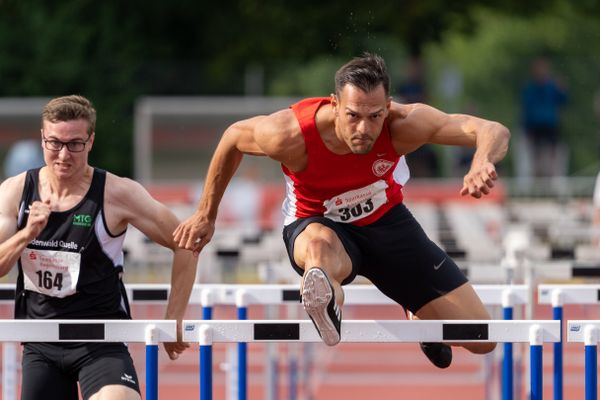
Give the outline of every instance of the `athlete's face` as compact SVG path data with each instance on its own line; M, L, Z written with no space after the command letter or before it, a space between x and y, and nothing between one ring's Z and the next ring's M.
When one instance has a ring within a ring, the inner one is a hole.
M42 136L42 146L44 155L44 159L50 172L58 178L66 179L71 178L84 171L88 163L88 154L92 147L94 138L94 134L88 135L88 122L80 118L79 120L61 121L55 123L48 121L43 121Z
M332 100L332 104L335 115L335 128L337 137L345 143L353 154L366 154L370 152L376 140L380 134L385 120L388 115L391 102L391 98L386 95L383 85L380 85L371 91L367 93L353 85L347 84L342 89Z

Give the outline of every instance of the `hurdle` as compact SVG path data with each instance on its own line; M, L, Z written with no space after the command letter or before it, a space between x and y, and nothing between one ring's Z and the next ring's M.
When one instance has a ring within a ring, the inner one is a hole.
M208 320L212 319L212 310L215 305L231 305L237 307L238 320L245 320L247 316L247 307L251 305L265 305L298 304L301 299L298 285L288 284L279 285L271 284L253 284L249 285L231 284L209 284L195 286L189 303L196 302L199 298L202 306L203 319ZM472 285L484 305L499 305L503 307L503 319L512 321L514 305L528 304L529 285ZM349 285L344 287L345 298L344 305L399 305L381 292L374 285ZM503 400L512 400L514 389L514 377L513 344L506 341L503 345L503 353L501 373L501 391ZM238 341L238 363L238 400L247 400L247 347L245 343ZM144 289L140 286L130 285L131 298L140 300L141 292L136 295L136 291L145 290L144 295L149 298L148 286ZM296 382L295 376L291 376L289 381ZM168 290L166 286L161 286L158 290ZM294 374L296 370L290 367L290 374ZM166 291L163 296L169 296ZM294 391L291 385L289 391Z
M399 320L349 320L342 322L341 341L355 343L378 342L382 343L445 342L528 342L530 346L531 380L531 400L541 400L543 395L542 348L544 342L556 342L560 340L560 322L539 320L525 321L481 320L419 320L413 321ZM183 325L183 341L198 342L200 347L200 400L212 400L212 344L220 342L257 342L261 343L272 342L321 342L321 338L311 321L304 320L222 321L184 320Z
M246 319L249 305L268 305L299 304L301 300L298 284L252 284L248 285L234 284L194 284L190 298L190 304L202 305L202 319L211 321L213 314L213 306L218 305L227 305L236 306L239 321ZM490 306L502 306L504 320L513 320L513 306L528 304L529 285L473 285L483 304ZM399 305L371 285L349 285L344 287L345 295L345 305ZM170 293L170 284L127 284L126 289L130 301L135 304L153 304L166 302ZM513 346L512 342L504 342L501 372L501 391L503 400L513 400L514 376ZM242 342L237 342L237 384L238 400L247 399L247 345ZM14 285L4 284L0 286L0 301L14 301ZM290 369L290 382L296 382L296 370L292 365ZM290 394L296 389L293 383L290 387ZM268 376L269 379L276 380L274 376ZM291 359L292 364L296 361Z
M567 340L570 342L583 342L585 350L585 400L597 400L597 345L600 338L600 320L569 320L567 330Z
M561 322L561 334L564 317L563 309L565 304L596 304L600 303L600 285L596 284L540 284L538 287L538 304L551 304L553 311L553 319ZM553 344L554 370L553 369L554 381L554 400L563 400L563 341L561 336L561 341Z
M151 320L49 320L0 320L0 341L7 342L140 342L146 344L146 400L158 400L158 342L173 342L177 341L176 326L176 321Z

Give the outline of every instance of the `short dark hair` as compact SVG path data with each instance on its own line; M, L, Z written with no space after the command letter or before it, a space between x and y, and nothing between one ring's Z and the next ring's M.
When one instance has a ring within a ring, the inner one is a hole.
M345 85L350 84L368 93L382 83L387 97L390 91L390 80L385 62L383 58L377 54L365 53L362 56L354 58L339 69L335 75L335 91L338 96Z
M91 102L85 97L78 95L70 95L68 96L58 97L49 101L44 108L42 114L42 127L44 121L48 121L54 123L61 121L69 121L81 119L86 120L89 124L88 131L88 135L90 135L95 131L96 119L96 111Z

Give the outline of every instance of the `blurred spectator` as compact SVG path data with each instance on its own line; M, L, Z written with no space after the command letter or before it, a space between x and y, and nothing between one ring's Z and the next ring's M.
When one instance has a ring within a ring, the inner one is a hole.
M418 57L414 57L410 59L405 78L396 87L395 91L398 97L398 102L405 103L427 103L428 99L422 60ZM411 176L416 178L423 177L433 177L438 176L438 162L437 155L431 145L426 144L406 156L407 162L410 168Z
M11 146L4 161L4 177L14 176L29 169L37 168L44 165L44 161L40 140L20 140Z
M529 157L533 164L532 169L533 175L537 177L566 175L566 150L560 140L560 110L567 100L567 93L565 87L560 81L553 77L550 63L545 57L538 57L531 63L531 77L523 87L521 100L523 125Z

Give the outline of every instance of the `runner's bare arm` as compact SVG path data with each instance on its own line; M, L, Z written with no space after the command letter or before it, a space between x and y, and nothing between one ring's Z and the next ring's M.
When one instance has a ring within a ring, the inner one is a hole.
M398 118L392 122L394 143L398 147L407 146L411 151L426 143L467 146L476 148L470 169L463 179L463 186L460 193L464 195L468 194L476 198L488 194L494 185L493 181L497 179L495 164L504 158L508 149L510 134L509 130L500 123L465 114L448 114L429 106L421 104L406 105L404 118Z
M191 252L178 248L171 234L179 222L176 216L164 205L156 200L138 182L109 174L107 185L107 192L105 196L106 208L107 218L113 221L129 223L138 229L156 243L173 250L174 254L171 275L171 288L166 313L166 319L174 319L178 321L178 343L165 343L164 346L170 358L174 359L190 345L182 342L181 329L181 324L195 280L197 260Z
M259 116L234 123L224 133L211 160L205 181L202 195L196 212L179 226L174 233L174 237L179 246L198 254L211 239L214 233L214 226L221 200L227 186L238 168L244 154L263 156L267 156L281 162L293 161L288 154L294 151L294 146L290 146L290 121L291 111L283 110L267 116Z
M0 277L6 275L16 263L21 254L29 242L35 238L46 225L50 213L50 209L48 203L36 202L32 203L32 208L27 210L29 213L27 224L24 229L17 231L17 222L20 197L22 193L25 179L25 173L9 178L0 185Z

